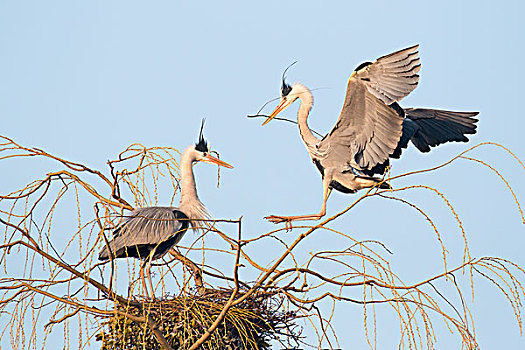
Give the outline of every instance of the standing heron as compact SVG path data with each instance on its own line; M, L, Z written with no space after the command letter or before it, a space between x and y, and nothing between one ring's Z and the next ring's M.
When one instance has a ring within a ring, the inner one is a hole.
M180 163L180 180L181 194L179 207L148 207L136 209L130 213L125 220L113 233L113 240L99 252L99 260L107 260L115 258L124 258L131 257L140 259L144 261L140 270L140 275L147 298L150 299L144 276L144 271L148 279L152 295L154 296L150 270L152 261L160 258L179 242L190 226L194 231L198 230L202 221L210 217L204 205L198 198L194 175L192 168L194 163L203 162L231 168L232 166L210 155L210 149L202 134L202 124L198 142L195 146L188 146L182 155Z
M313 162L322 175L323 183L323 200L320 213L311 215L287 216L269 216L265 218L274 223L289 222L296 220L318 220L326 214L326 203L332 189L345 193L354 193L360 189L373 187L390 188L388 184L373 175L377 174L382 175L389 165L389 158L399 158L403 149L407 148L409 140L422 152L429 152L430 148L449 141L469 141L465 134L475 134L477 119L473 118L479 112L456 112L432 109L414 108L403 109L398 102L416 88L419 79L420 61L416 45L378 58L375 62L365 62L358 66L349 78L345 100L341 113L334 127L323 139L319 140L308 127L307 120L313 104L313 96L306 86L296 83L290 86L286 83L283 73L280 103L262 125L266 124L295 101L299 99L301 103L297 115L299 133Z

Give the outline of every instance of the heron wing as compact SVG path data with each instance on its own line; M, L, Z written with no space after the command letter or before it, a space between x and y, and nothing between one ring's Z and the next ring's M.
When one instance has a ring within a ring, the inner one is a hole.
M430 148L446 142L454 141L459 142L468 142L467 134L475 134L477 126L475 124L478 120L474 116L478 115L478 112L459 112L440 110L417 108L404 109L408 119L407 122L414 122L417 126L417 131L411 137L411 142L422 152L429 152Z
M181 217L177 215L178 211L177 208L169 207L148 207L133 210L117 230L119 231L114 238L109 244L111 251L119 258L120 252L127 248L148 245L154 246L166 241L175 235L179 235L179 241L189 224L180 221ZM105 247L100 253L99 258L102 259L110 257Z
M363 63L353 72L348 82L346 98L339 118L333 129L320 143L319 149L327 153L326 157L333 157L339 161L344 160L360 169L369 170L378 164L384 163L396 148L402 135L403 115L390 105L408 95L418 84L420 64L419 64L417 45L379 58L373 63Z

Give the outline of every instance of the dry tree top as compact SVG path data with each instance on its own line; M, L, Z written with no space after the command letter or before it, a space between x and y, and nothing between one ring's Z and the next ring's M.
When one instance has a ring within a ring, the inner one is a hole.
M361 305L365 339L373 348L376 341L376 321L378 308L390 308L399 319L399 348L432 349L439 336L435 330L437 323L442 323L457 335L463 349L478 349L472 314L466 301L474 291L474 279L486 279L509 301L521 331L525 270L505 258L491 257L472 258L467 237L459 214L441 192L429 186L416 185L387 190L372 189L354 196L352 204L337 214L314 225L293 226L290 244L280 238L285 228L259 234L247 239L243 237L242 219L203 220L204 234L186 239L156 266L155 287L161 298L153 301L144 300L138 278L139 261L126 258L104 263L97 262L97 253L126 213L135 208L154 205L172 205L178 191L180 153L174 148L131 145L100 170L60 158L41 149L25 147L6 137L0 137L0 165L5 166L16 159L37 162L52 167L53 171L41 174L21 188L8 193L0 193L0 221L4 239L0 247L0 260L3 270L0 280L1 343L17 349L41 349L58 337L64 341L63 348L170 349L218 349L270 349L275 342L286 348L338 347L338 329L333 322L336 302ZM441 247L443 259L443 271L416 283L405 283L401 271L394 271L389 261L390 251L382 242L372 240L362 241L348 233L335 230L331 224L372 196L399 202L425 218ZM408 191L426 191L445 204L458 225L464 246L460 264L452 266L444 242L432 216L401 196ZM471 155L473 149L490 146L501 148L525 168L516 156L499 144L482 143L433 168L390 177L389 182L419 173L435 171L459 160L467 160L489 168L506 186L514 198L517 210L524 221L520 203L509 183L495 167ZM309 237L320 234L337 236L347 243L335 249L314 251L306 260L296 258L302 242ZM248 252L268 242L275 245L270 263L259 261ZM221 240L210 245L203 236L211 232ZM446 281L454 287L452 294L438 285L438 281ZM315 337L306 337L303 331L307 327ZM469 287L457 281L467 278Z

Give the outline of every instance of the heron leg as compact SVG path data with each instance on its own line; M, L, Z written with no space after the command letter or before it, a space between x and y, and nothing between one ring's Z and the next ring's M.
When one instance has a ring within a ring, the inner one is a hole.
M151 259L148 259L145 272L146 272L146 277L148 278L149 284L151 291L152 294L151 295L152 299L155 299L154 290L151 278L151 270L150 272L151 266Z
M331 177L325 176L323 179L323 201L321 209L318 214L299 215L293 216L281 216L271 215L264 218L275 224L284 222L285 224L286 232L292 229L291 221L306 220L318 220L323 217L326 213L326 204L329 196L332 190L329 185Z
M149 284L151 291L151 298L147 290L143 272L141 275L143 283L144 288L146 292L146 295L148 299L155 299L153 284L151 278L151 264L157 248L159 246L155 246L149 253L147 257L142 266L142 270L145 270L146 276L148 279Z
M147 264L143 264L140 269L140 276L142 283L146 296L147 299L151 299L149 295L145 280L144 275L144 269L146 265Z

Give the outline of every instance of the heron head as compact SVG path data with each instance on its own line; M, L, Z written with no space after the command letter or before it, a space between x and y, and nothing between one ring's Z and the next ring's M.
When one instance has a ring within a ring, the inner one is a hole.
M301 93L300 93L298 88L303 85L298 84L288 85L283 80L283 84L281 88L281 95L280 102L274 110L269 116L263 123L262 125L265 125L271 121L272 119L298 99Z
M198 142L194 145L195 153L195 162L203 162L207 163L214 164L228 168L234 168L231 165L215 157L210 154L210 146L204 138L203 134L204 118L201 125L201 127Z
M290 85L285 81L285 75L288 69L297 62L293 62L292 64L287 67L283 73L282 77L281 94L280 92L281 99L280 97L280 102L273 112L270 115L263 123L262 125L264 125L271 121L278 114L289 106L298 98L298 94L294 92L294 87L296 87L296 84Z
M262 125L265 125L281 112L293 103L299 96L296 90L297 84L290 85L286 83L283 78L281 89L281 96L280 101L278 105L270 115L263 123Z

